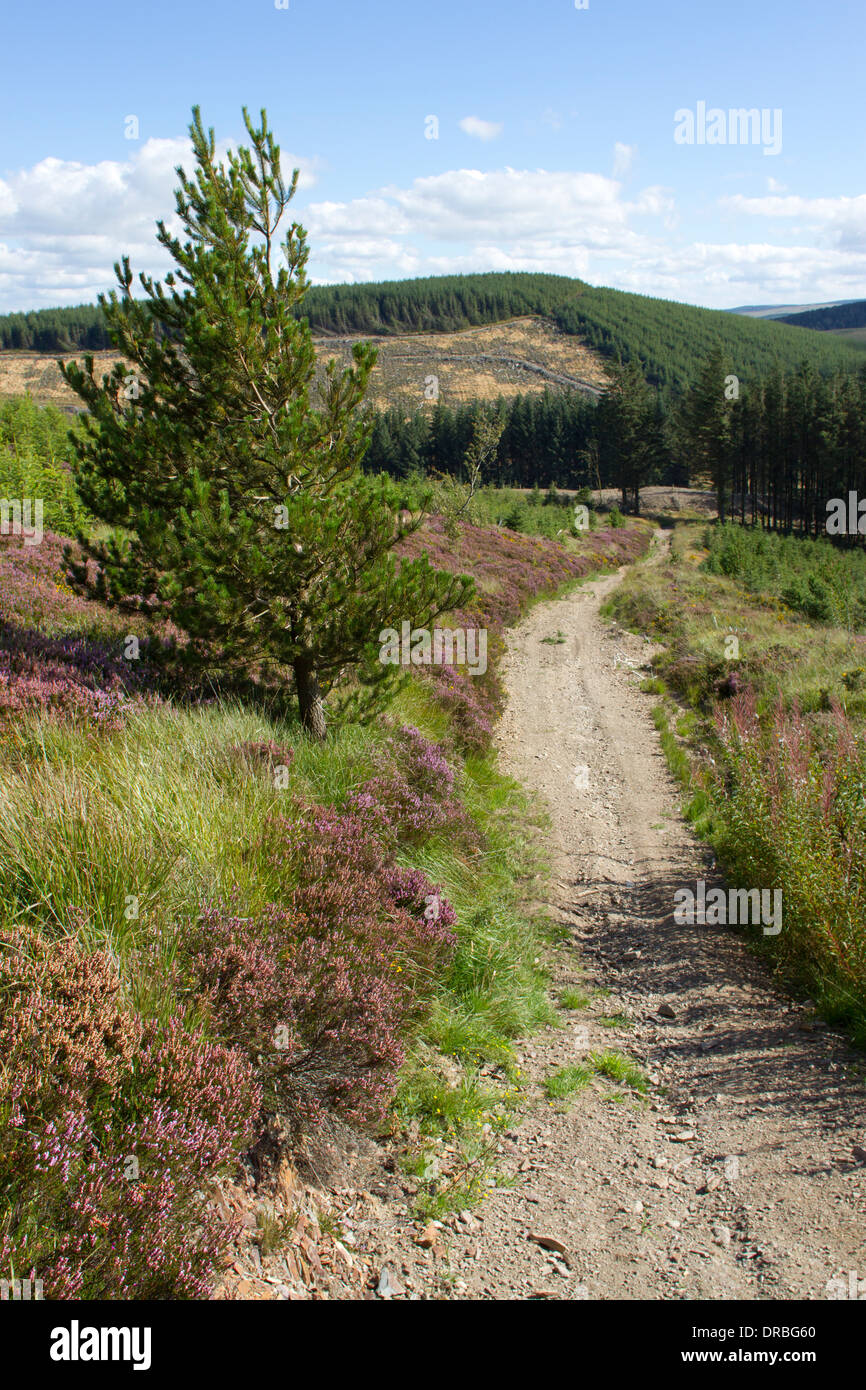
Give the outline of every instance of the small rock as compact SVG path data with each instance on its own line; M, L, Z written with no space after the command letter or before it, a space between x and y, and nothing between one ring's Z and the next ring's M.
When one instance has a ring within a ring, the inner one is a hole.
M232 1213L220 1186L217 1184L214 1190L214 1199L220 1216L223 1221L228 1224L232 1221Z
M677 1016L672 1006L664 1000L659 1006L656 1013L661 1017L673 1019Z
M386 1265L382 1269L376 1292L381 1298L386 1300L403 1293L403 1289L392 1269Z
M568 1247L556 1237L547 1234L534 1232L528 1232L528 1239L534 1242L543 1248L565 1256L568 1252Z

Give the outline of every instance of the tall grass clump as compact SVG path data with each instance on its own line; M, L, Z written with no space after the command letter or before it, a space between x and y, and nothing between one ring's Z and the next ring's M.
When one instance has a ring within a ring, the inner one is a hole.
M866 738L855 731L837 704L823 724L808 726L797 708L787 710L780 704L763 726L758 721L753 694L745 691L716 713L716 731L725 757L714 777L715 804L721 823L716 840L727 874L738 883L782 890L782 928L769 947L781 973L795 985L812 994L826 1014L852 1024L862 1040L866 1040Z

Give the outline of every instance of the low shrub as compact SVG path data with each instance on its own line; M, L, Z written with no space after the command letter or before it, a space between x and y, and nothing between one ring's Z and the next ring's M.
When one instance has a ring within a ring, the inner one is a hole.
M862 629L866 621L866 556L861 548L842 550L828 539L788 536L730 523L705 530L704 542L710 551L702 566L707 572L732 577L752 593L770 595L783 601L788 608L803 615L813 622Z
M53 406L39 408L29 395L0 402L0 497L39 500L43 507L43 524L49 529L72 535L92 522L77 494L69 462L72 447L69 438L70 427L75 431L80 430L80 424Z
M477 842L477 835L462 803L454 794L455 774L439 746L424 738L415 726L404 725L377 748L375 758L379 771L348 798L347 809L394 846L422 843L435 834L447 831L457 834L465 842Z
M236 1052L189 1035L178 1015L164 1029L143 1021L124 1004L119 979L107 952L85 953L74 940L48 943L28 928L0 932L0 1114L4 1134L0 1170L5 1212L0 1228L0 1267L12 1277L40 1277L48 1299L181 1299L207 1296L215 1263L234 1233L208 1206L208 1189L216 1174L234 1169L239 1153L251 1140L262 1100L250 1067Z
M453 953L455 912L421 872L402 869L384 856L382 843L359 817L311 807L292 820L281 816L273 828L279 846L273 850L277 875L286 885L281 899L252 916L241 916L225 903L208 905L183 934L178 953L194 990L207 1009L219 1038L240 1047L256 1066L269 1104L298 1121L319 1118L327 1107L360 1124L380 1119L392 1098L411 1029L423 1016Z

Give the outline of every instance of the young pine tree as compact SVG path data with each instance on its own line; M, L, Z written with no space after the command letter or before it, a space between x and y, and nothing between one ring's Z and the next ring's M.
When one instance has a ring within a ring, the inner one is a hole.
M257 129L243 110L250 142L216 163L213 130L205 133L196 107L190 129L196 165L192 179L180 168L176 204L183 240L158 223L158 240L176 264L162 284L140 275L144 297L134 298L128 257L115 267L120 289L99 299L113 342L126 360L96 382L92 356L63 368L65 379L88 406L84 444L78 444L74 475L85 507L111 530L101 544L79 537L85 557L98 562L97 583L88 585L86 561L70 568L72 581L112 603L136 599L171 619L184 633L182 659L196 671L252 673L278 679L291 669L303 724L316 738L326 736L323 695L346 668L353 668L368 691L391 673L378 662L378 632L406 621L428 627L440 613L466 602L472 581L432 570L426 557L396 566L394 547L423 517L400 524L387 481L363 474L360 465L370 438L370 415L362 405L376 353L368 343L353 346L353 364L341 370L332 360L312 402L317 360L308 323L296 311L307 285L305 228L293 222L281 247L278 227L297 187L298 170L287 186L265 112Z

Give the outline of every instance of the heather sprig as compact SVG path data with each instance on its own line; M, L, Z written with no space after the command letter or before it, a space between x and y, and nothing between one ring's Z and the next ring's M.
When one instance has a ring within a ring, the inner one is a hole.
M0 1109L4 1132L0 1172L5 1214L0 1227L0 1267L5 1272L36 1269L49 1298L190 1298L207 1296L217 1259L235 1232L219 1221L208 1202L208 1189L216 1175L233 1169L240 1152L253 1138L262 1098L249 1065L238 1052L191 1035L178 1014L163 1027L142 1020L129 1009L114 965L105 952L87 953L73 940L50 944L29 928L0 932Z
M455 793L455 774L440 747L426 738L413 725L403 725L376 749L377 772L348 797L347 809L396 846L423 843L432 836L445 831L457 835L464 844L477 843L478 835L462 803Z

